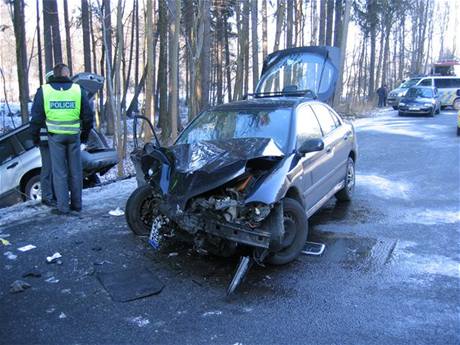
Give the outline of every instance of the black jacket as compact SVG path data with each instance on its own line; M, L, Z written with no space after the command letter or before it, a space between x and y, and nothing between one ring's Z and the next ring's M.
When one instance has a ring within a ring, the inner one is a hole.
M35 95L31 111L30 132L33 141L36 146L40 143L40 128L46 128L46 119L42 89L40 86ZM93 126L93 119L94 115L85 91L82 88L81 93L81 108L80 112L81 128L81 142L86 143L90 132ZM50 80L49 84L56 90L60 89L67 90L72 86L72 81L66 77L55 77Z

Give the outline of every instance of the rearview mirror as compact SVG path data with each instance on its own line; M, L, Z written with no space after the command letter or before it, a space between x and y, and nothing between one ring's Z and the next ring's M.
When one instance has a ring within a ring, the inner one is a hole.
M324 149L324 144L323 140L319 138L314 138L316 139L309 139L307 140L299 147L298 152L303 155L310 152L321 151Z

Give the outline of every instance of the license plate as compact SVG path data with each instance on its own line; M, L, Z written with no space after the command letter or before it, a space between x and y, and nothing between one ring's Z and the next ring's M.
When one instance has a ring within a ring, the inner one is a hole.
M416 107L410 107L409 110L420 110L420 108Z

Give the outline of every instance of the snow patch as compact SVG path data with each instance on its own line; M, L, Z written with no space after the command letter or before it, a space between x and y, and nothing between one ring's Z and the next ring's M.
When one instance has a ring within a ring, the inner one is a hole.
M414 223L426 225L449 224L460 223L460 211L446 210L442 210L424 209L416 212L412 212L406 215L403 220L408 223Z
M356 179L356 184L358 188L362 187L366 188L369 192L375 195L388 199L393 198L408 199L410 193L412 189L412 185L406 181L391 179L380 176L373 174L357 174Z
M128 321L133 324L137 326L142 328L143 327L148 326L146 325L150 324L150 320L141 316L136 316L138 317L133 317L127 318L127 322Z
M224 314L222 313L224 312L218 310L216 311L209 311L202 314L203 317L216 316Z

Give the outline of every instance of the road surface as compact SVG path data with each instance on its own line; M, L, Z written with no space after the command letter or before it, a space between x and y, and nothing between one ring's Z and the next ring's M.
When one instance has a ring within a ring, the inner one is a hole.
M124 217L109 216L108 211L123 206L136 183L132 179L84 191L84 202L88 206L81 217L62 218L51 215L46 208L30 203L0 210L0 236L12 243L7 246L0 244L0 344L324 344L459 344L460 251L460 184L459 155L460 139L456 135L456 118L453 111L445 111L435 118L399 117L389 110L374 117L356 121L360 151L357 167L357 188L353 202L345 205L331 201L310 220L310 239L325 243L327 247L322 257L304 256L284 267L253 268L235 296L229 299L225 297L225 289L238 261L199 255L183 244L173 241L164 244L159 252L152 249L144 240L134 237L127 228ZM165 286L160 294L126 303L114 302L96 278L95 271L128 269L146 266L156 273ZM9 292L10 284L19 278L31 285L26 291L14 294ZM62 264L47 264L44 259L56 252L62 254ZM21 277L32 269L41 273L41 277ZM29 243L37 247L26 252L16 250Z

